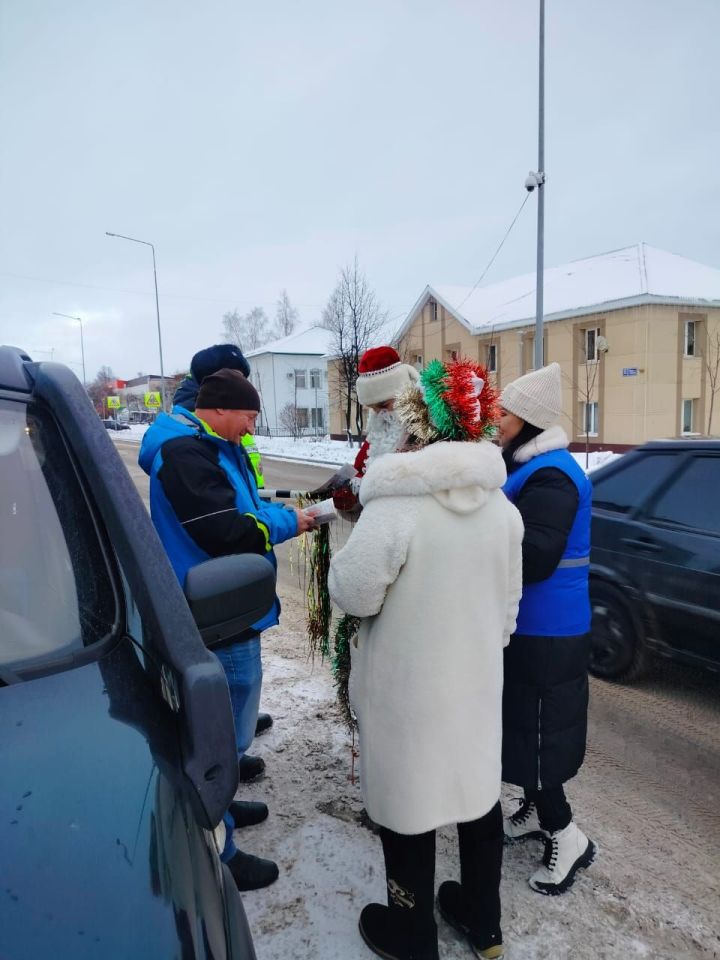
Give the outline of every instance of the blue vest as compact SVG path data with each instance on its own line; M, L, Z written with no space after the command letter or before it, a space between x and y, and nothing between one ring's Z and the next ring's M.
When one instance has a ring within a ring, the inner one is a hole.
M591 482L567 450L562 449L540 454L509 475L503 489L510 501L515 502L528 479L538 470L549 468L558 469L567 475L576 486L579 496L578 508L561 561L551 576L545 580L523 586L523 590L515 633L533 636L574 636L586 633L590 628L591 614L588 588L592 491Z
M241 447L207 433L199 421L193 414L183 409L182 417L161 415L144 436L139 459L140 464L150 476L150 497L151 517L178 579L183 586L189 568L211 557L195 543L178 519L164 492L158 474L163 464L162 447L165 442L178 436L199 434L200 442L214 443L219 450L219 464L236 490L236 505L239 513L250 514L266 528L270 543L281 542L295 535L297 528L296 514L278 504L267 504L260 501L254 479L247 463L247 456ZM277 596L272 609L252 627L259 632L279 623L280 605ZM278 565L273 552L270 548L265 555L276 570Z

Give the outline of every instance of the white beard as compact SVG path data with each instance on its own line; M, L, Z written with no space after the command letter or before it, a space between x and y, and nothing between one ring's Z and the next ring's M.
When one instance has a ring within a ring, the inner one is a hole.
M405 428L395 413L391 410L371 411L368 416L368 425L366 434L369 445L368 456L368 466L376 459L386 454L397 452L404 444L406 437Z

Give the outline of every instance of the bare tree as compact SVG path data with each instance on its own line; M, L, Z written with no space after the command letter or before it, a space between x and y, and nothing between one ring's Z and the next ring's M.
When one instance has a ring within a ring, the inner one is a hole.
M373 342L387 318L387 314L382 310L355 257L353 263L343 268L338 281L323 312L323 326L332 332L331 351L338 363L339 373L339 395L344 408L347 437L352 442L352 424L353 404L355 401L355 421L356 435L359 440L363 430L363 407L357 402L355 390L360 356Z
M295 439L301 436L303 427L306 426L306 411L301 412L291 400L281 409L279 417L280 426L285 430Z
M113 393L116 383L115 376L111 368L107 366L102 366L98 372L95 378L91 383L87 385L87 392L96 410L101 417L106 413L106 397Z
M715 397L720 387L720 327L711 334L708 330L705 349L703 353L703 361L705 366L710 400L709 405L707 429L707 435L711 436L712 421L714 409Z
M298 312L296 308L292 306L288 296L287 291L283 289L281 296L277 303L275 323L273 329L273 338L276 339L287 336L293 332L297 323L298 317Z
M589 466L590 438L590 425L588 421L588 408L594 397L602 358L607 351L607 341L601 336L596 328L584 329L579 330L580 342L580 352L583 359L583 376L578 382L578 395L584 405L583 410L583 421L582 428L585 439L586 471Z
M236 310L226 313L223 317L222 322L225 340L236 345L245 353L256 349L268 342L270 335L268 319L262 307L255 307L249 313L242 315Z

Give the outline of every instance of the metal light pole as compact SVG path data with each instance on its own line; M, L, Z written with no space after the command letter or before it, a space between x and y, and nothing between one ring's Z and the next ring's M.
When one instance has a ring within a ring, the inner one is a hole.
M66 315L62 313L53 312L53 315L75 320L79 322L80 326L81 353L82 357L83 382L83 386L86 387L86 376L85 363L84 344L82 318L78 316Z
M154 245L150 242L106 231L106 235L110 237L119 238L149 246L152 251L153 267L155 291L157 326L159 350L161 385L162 409L166 411L166 396L164 372L161 327L159 309L159 304L157 280L155 250Z
M545 0L540 0L539 23L539 100L538 123L538 161L537 182L538 196L537 241L536 313L534 364L535 369L542 367L544 362L543 349L543 295L544 273L544 187L545 183L544 162L544 49L545 27Z

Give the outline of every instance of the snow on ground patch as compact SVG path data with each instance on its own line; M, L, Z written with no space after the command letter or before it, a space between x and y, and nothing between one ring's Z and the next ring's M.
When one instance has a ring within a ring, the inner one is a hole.
M262 454L280 459L294 459L321 464L340 465L354 462L359 450L357 442L351 448L345 440L330 440L324 437L304 437L300 438L255 436L255 443ZM588 471L589 473L622 455L610 451L590 451ZM113 431L111 435L117 439L140 443L148 426L135 424L125 431ZM586 456L584 452L574 452L573 456L582 468L586 469Z

